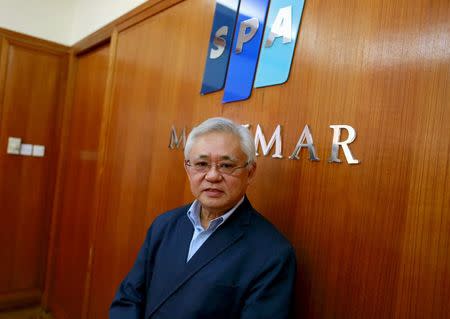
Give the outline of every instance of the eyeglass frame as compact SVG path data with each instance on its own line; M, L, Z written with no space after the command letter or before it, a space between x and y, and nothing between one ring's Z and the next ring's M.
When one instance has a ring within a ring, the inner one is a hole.
M214 166L217 172L221 174L222 175L232 175L239 169L246 168L252 162L248 161L242 166L237 166L233 168L231 172L225 172L221 171L221 169L219 165L220 164L216 162L212 163L209 163L206 161L204 162L208 163L204 168L204 169L206 170L202 171L198 169L203 169L203 168L203 167L200 168L193 165L189 159L184 161L184 164L188 167L194 171L194 173L201 174L208 174L212 168Z

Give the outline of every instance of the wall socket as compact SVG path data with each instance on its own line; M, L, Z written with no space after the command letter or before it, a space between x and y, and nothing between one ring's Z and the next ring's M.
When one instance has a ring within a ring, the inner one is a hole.
M9 137L8 140L7 150L7 154L13 154L18 155L20 154L21 146L21 138L13 137Z
M22 142L21 138L13 137L9 137L8 140L7 150L7 154L38 157L44 157L45 155L45 147L44 145L22 144Z

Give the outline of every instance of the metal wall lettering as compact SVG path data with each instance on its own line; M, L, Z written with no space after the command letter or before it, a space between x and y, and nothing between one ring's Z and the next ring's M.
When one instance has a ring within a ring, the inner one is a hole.
M216 47L211 48L210 55L210 59L217 59L221 57L225 50L226 46L226 37L228 33L228 26L223 26L216 32L213 43Z
M175 126L173 125L171 129L170 135L169 148L170 149L176 149L180 148L181 143L182 144L184 149L186 142L186 130L184 126L179 137L177 136L177 132Z
M354 157L350 149L349 145L355 141L356 137L356 131L352 126L346 125L330 125L329 127L333 129L333 135L331 149L331 156L328 160L329 163L343 163L339 158L339 148L342 148L348 164L358 164L361 162ZM257 124L254 138L255 150L255 155L259 157L258 148L261 149L263 156L268 156L273 147L275 146L274 154L270 157L279 159L283 158L282 151L282 144L281 125L277 125L268 143L261 126ZM293 152L288 158L291 160L299 160L302 148L308 148L309 154L309 160L314 161L320 161L315 148L311 131L308 125L305 125ZM182 130L180 135L177 135L177 131L174 124L170 131L170 136L169 149L179 149L181 145L185 148L186 140L186 131L185 126ZM342 130L348 131L348 136L344 141L340 141ZM250 129L251 124L244 124L243 127Z
M275 39L276 38L283 37L283 44L289 43L293 40L291 39L292 33L292 5L279 9L278 13L272 26L270 30L269 35L265 44L266 49L267 48L271 47Z
M328 162L333 163L339 163L343 162L338 158L339 147L342 147L345 156L348 164L358 164L360 161L354 158L350 149L348 145L354 141L356 137L356 132L352 126L346 125L329 125L333 130L332 151L331 156ZM339 141L342 129L348 130L348 138L344 141Z
M217 0L212 28L210 38L201 91L201 94L206 94L221 90L224 86L229 60L237 16L237 13L239 5L239 0Z
M236 53L240 53L242 52L243 44L251 40L254 36L258 30L259 26L259 23L257 18L250 18L250 19L243 21L240 26L238 33L237 42L235 51Z
M275 151L272 157L275 158L282 158L283 156L281 155L282 151L281 132L281 125L278 125L275 130L268 144L267 145L265 137L259 124L258 123L256 130L255 136L255 140L256 156L259 156L258 149L258 145L261 145L262 152L265 157L269 154L270 150L275 143Z
M299 154L301 150L303 147L307 147L309 151L309 159L312 161L317 161L321 160L317 156L314 144L312 135L308 126L309 125L305 125L305 126L296 145L294 152L289 156L289 159L294 159L298 160L299 158ZM306 143L303 142L306 140Z

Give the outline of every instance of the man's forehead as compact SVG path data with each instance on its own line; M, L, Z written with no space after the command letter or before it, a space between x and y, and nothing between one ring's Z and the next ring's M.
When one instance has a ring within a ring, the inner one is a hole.
M242 150L239 137L235 135L230 133L216 132L213 132L198 136L194 141L189 155L198 158L209 158L213 157L216 159L235 159L239 158L243 155L245 155Z

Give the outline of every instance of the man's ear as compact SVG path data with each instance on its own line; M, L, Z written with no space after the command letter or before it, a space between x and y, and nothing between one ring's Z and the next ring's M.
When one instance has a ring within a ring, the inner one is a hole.
M184 161L183 164L185 170L188 178L190 180L191 179L190 175L188 171L188 168L186 164L186 161Z
M250 184L254 178L256 170L257 167L256 162L254 162L250 164L249 163L248 180L248 184Z

